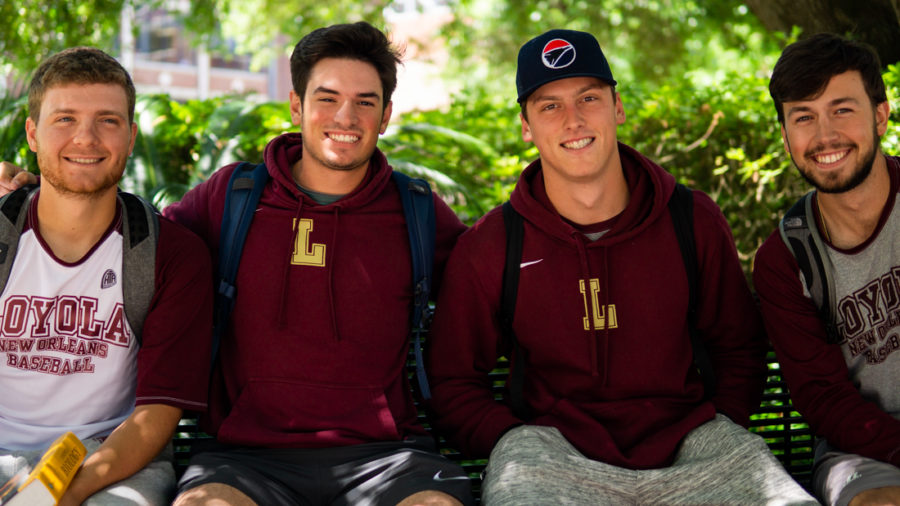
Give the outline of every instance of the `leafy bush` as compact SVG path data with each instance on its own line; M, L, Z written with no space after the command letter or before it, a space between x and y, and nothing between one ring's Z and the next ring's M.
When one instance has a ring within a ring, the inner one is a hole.
M639 87L620 87L628 121L618 130L619 138L661 164L685 184L708 193L719 204L732 228L737 248L747 273L755 250L774 229L783 211L808 189L784 151L765 76L731 75L714 87L698 88L686 81L666 84L648 91ZM498 96L476 89L459 93L446 110L408 113L396 119L379 144L395 168L430 180L465 222L470 223L509 197L521 170L538 156L535 147L522 141L518 106L512 97ZM286 103L276 102L256 103L240 96L179 103L164 95L142 95L136 104L139 133L133 157L129 160L123 187L147 197L160 206L180 198L187 189L206 178L219 167L237 160L261 161L264 145L277 134L294 130ZM36 171L34 156L27 148L24 131L26 105L24 98L0 99L2 158ZM882 142L885 153L900 153L900 65L893 65L883 74L892 103L891 122Z

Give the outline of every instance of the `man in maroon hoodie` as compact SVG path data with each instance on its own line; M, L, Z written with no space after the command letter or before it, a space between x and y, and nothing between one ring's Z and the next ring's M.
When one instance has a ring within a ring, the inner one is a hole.
M592 34L556 29L527 42L519 52L517 79L523 139L536 145L541 157L525 169L511 198L511 205L525 220L517 299L512 328L524 352L524 392L528 414L516 414L507 403L495 401L488 375L500 356L514 356L499 317L507 236L500 208L491 211L462 236L449 260L432 330L429 360L436 424L462 450L474 457L490 456L482 496L487 504L757 504L769 501L816 503L784 470L761 439L742 428L759 402L763 386L765 341L757 311L742 272L727 222L716 204L702 192L693 191L693 221L699 274L696 313L689 322L687 276L667 204L675 188L675 178L651 161L616 139L616 127L625 121L625 112L605 57ZM710 356L718 385L714 392L706 392L692 359L689 324L694 323Z
M303 132L283 134L267 144L264 160L270 175L244 247L236 284L240 287L228 332L223 338L210 406L212 428L223 448L195 456L181 481L177 505L202 504L217 497L231 504L469 504L471 487L463 469L435 453L434 443L418 421L405 370L413 292L410 247L398 188L391 179L391 168L375 143L388 124L399 56L382 32L363 22L317 29L298 42L291 58L293 89L290 95L291 117ZM218 244L226 186L235 165L225 167L164 212L197 232L214 252ZM435 196L436 224L435 279L439 279L449 252L464 227L444 202Z
M236 302L214 373L209 404L210 427L221 447L195 456L178 486L181 493L174 504L292 504L455 505L472 503L470 483L463 469L436 453L434 442L419 422L405 370L413 299L410 246L399 192L391 177L392 169L375 143L388 124L399 56L383 33L365 22L332 26L312 31L297 44L291 58L291 117L303 132L280 135L267 145L264 156L270 178L247 236L238 273ZM163 212L166 216L196 232L216 254L229 178L238 164L224 167ZM444 202L435 195L436 235L433 278L436 289L450 251L464 226ZM10 177L16 168L5 164L0 188L13 189L29 179L27 174Z

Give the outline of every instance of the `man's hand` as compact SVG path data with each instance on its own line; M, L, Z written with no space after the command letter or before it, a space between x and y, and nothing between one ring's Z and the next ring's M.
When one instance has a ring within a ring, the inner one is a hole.
M900 487L883 487L881 488L869 489L853 497L848 506L900 506Z
M0 197L7 194L27 184L37 184L37 177L33 174L28 172L10 162L2 161L0 164Z

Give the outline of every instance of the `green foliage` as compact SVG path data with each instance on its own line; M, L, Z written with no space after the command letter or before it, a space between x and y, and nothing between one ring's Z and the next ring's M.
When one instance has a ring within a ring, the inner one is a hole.
M395 168L417 175L416 166L427 167L444 175L449 181L430 178L464 222L470 223L507 198L520 172L526 163L536 157L536 150L530 149L521 139L517 105L512 101L488 93L482 89L466 91L456 96L447 110L410 113L398 119L379 144Z
M687 76L696 82L712 82L730 70L753 73L767 63L746 58L746 54L768 54L777 49L778 38L767 35L755 17L740 0L705 2L694 0L541 0L533 2L520 2L516 0L456 0L451 2L454 18L442 31L452 56L447 75L468 83L475 81L487 83L508 83L514 72L518 49L525 41L551 28L565 28L588 31L597 37L619 83L636 81L654 85Z
M291 125L287 103L255 103L239 97L222 97L200 101L195 99L181 104L164 95L140 96L136 109L136 120L139 126L139 133L133 156L128 165L124 187L146 196L160 206L179 199L190 188L207 177L220 167L237 160L262 161L262 152L266 142L276 135L289 130Z
M111 47L119 26L118 14L122 9L125 0L76 0L28 1L19 0L0 2L0 19L4 19L4 28L0 35L0 68L8 72L11 67L25 73L34 68L49 54L71 46L86 45L101 47Z

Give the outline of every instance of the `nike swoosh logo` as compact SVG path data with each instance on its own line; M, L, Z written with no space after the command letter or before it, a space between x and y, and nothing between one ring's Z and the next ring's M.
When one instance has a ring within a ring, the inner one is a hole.
M539 259L539 260L527 262L522 262L520 265L520 269L539 263L543 261L543 259Z
M442 470L438 470L433 477L433 481L438 481L465 480L469 480L468 476L461 476L441 477Z

